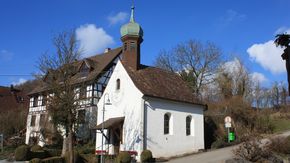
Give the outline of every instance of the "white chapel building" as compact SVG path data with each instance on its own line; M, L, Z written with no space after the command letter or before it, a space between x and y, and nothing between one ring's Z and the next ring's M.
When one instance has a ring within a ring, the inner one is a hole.
M130 22L121 28L121 39L123 43L122 52L122 59L118 61L100 100L97 105L98 111L96 145L96 153L116 154L120 151L127 151L136 155L138 159L143 150L148 149L152 151L154 157L170 157L194 152L204 148L204 111L207 106L197 102L192 93L184 81L177 74L157 68L140 64L140 50L143 39L143 31L141 27L134 19L134 8L132 8Z

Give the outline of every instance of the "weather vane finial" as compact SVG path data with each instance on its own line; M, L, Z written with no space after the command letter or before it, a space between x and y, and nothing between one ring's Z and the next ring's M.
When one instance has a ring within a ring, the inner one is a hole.
M134 11L135 7L134 4L134 0L132 0L131 14L130 21L131 22L135 22L134 17Z

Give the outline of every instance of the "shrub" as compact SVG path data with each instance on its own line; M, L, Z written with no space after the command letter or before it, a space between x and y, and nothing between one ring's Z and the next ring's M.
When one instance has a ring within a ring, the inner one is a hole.
M266 115L261 115L259 116L258 116L255 122L255 129L260 133L273 133L274 129L274 125L270 118L270 116Z
M97 158L95 154L81 154L82 159L83 157L84 162L89 163L97 163Z
M29 146L25 145L23 145L19 146L17 149L16 147L15 154L15 160L18 161L26 161L30 160L30 155L31 155Z
M131 157L129 153L124 151L122 152L120 152L117 158L117 163L130 163L131 161Z
M270 142L268 146L267 144L268 149L279 154L290 154L290 137L278 137L270 139Z
M95 145L91 142L89 143L88 143L84 145L78 146L77 149L80 154L94 154L95 152Z
M237 158L240 158L248 161L255 162L261 161L264 160L270 156L270 151L265 148L261 147L262 145L260 141L261 140L254 139L252 140L247 141L240 145L237 149L233 150L234 153Z
M78 152L76 151L73 152L74 156L74 162L76 163L80 163L84 162L82 158ZM69 162L69 155L67 152L65 155L65 162Z
M43 149L40 145L33 145L30 149L30 151L35 152L35 151L39 151Z
M47 152L50 157L61 156L62 150L58 149L45 149L46 152L47 150Z
M49 153L48 152L43 150L39 150L39 151L30 152L30 160L32 158L36 158L43 159L49 157Z
M141 161L142 163L145 162L143 163L147 162L151 162L153 158L152 156L152 152L149 150L144 150L143 152L142 150L141 157Z
M41 163L41 159L37 158L35 158L31 160L30 159L29 163Z
M41 160L41 163L64 163L64 159L61 157L51 157Z
M223 138L218 138L216 141L211 144L211 149L216 149L226 147L230 145L230 143L226 142L227 141Z

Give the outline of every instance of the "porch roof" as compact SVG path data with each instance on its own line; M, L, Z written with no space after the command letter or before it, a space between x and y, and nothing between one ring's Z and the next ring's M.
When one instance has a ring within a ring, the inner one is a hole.
M106 129L114 127L116 125L120 124L124 122L125 117L117 117L115 118L111 118L107 120L102 123L101 123L98 125L96 127L97 130L101 130L102 128L102 124L104 124L104 129Z

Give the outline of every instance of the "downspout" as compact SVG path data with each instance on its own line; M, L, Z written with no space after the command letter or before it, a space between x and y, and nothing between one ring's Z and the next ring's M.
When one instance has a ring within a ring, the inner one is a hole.
M141 116L142 120L141 118L142 128L143 126L142 131L143 129L142 135L143 140L142 138L142 144L141 151L144 151L146 148L146 119L145 104L146 100L144 98L144 96L143 96L141 104Z

